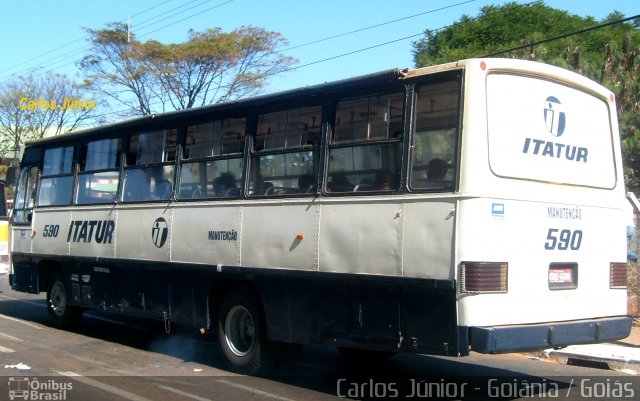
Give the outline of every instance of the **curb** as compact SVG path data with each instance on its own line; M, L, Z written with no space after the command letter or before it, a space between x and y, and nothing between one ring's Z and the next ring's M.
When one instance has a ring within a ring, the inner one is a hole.
M620 371L629 374L640 375L640 349L631 348L612 344L596 344L592 345L581 345L571 346L561 349L549 349L544 351L541 356L561 364L570 365L575 365Z

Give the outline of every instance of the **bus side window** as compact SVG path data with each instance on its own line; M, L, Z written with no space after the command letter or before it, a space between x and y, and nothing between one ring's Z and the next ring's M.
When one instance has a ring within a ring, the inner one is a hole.
M219 198L237 198L240 194L241 178L243 174L243 156L246 126L246 118L229 118L188 126L186 134L184 152L182 157L178 193L178 199Z
M318 166L318 159L321 129L321 120L322 110L321 106L310 106L290 109L259 115L255 142L251 160L251 168L249 184L249 195L254 196L275 196L306 195L316 193L316 170Z
M37 167L23 167L20 172L20 176L16 190L16 198L13 215L13 221L16 223L30 223L32 216L32 210L35 204L37 184L39 176L39 171Z
M130 137L124 172L124 178L122 196L122 200L126 202L133 201L167 200L172 196L173 191L175 154L177 139L177 128L135 134Z
M456 168L456 153L459 118L459 101L460 85L458 80L453 80L422 85L417 90L417 95L413 141L411 148L411 155L410 188L414 190L422 190L438 192L452 191Z
M329 154L327 192L350 192L393 191L399 188L404 106L404 93L399 92L385 95L368 96L342 100L337 103L333 135L330 145Z
M38 193L38 206L63 205L71 205L73 190L73 146L67 146L61 147L46 149L44 153L44 162L42 176Z
M78 178L76 201L79 204L90 204L111 203L115 201L118 188L119 178L119 170L121 150L121 142L120 138L108 139L93 141L83 145L83 150L80 162L80 171Z

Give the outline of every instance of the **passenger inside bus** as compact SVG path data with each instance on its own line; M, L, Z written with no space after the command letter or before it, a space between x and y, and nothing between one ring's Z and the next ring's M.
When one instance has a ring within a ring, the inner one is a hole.
M125 161L125 167L123 193L123 201L137 201L150 199L150 182L149 178L141 168L126 168L131 165L135 165L135 161L136 159L135 154L128 154Z
M445 177L448 168L447 164L444 160L437 158L430 160L426 172L428 180L443 180Z
M381 171L376 174L375 180L373 186L373 190L380 190L387 191L392 190L396 188L395 183L395 177L391 172L387 171Z
M214 192L216 197L224 197L235 196L233 189L237 188L235 176L231 173L227 172L221 174L213 180L213 186Z
M352 191L354 186L350 183L348 179L344 173L335 173L329 176L329 180L327 184L327 192L339 192Z
M445 187L450 184L445 178L448 168L447 162L442 159L438 158L433 158L429 163L427 167L426 174L426 181L424 184L423 188L441 188Z
M314 192L315 188L315 180L312 174L303 174L299 176L298 181L298 185L301 193L309 193Z

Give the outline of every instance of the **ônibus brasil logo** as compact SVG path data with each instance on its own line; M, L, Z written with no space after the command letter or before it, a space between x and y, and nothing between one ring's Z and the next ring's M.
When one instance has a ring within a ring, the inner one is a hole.
M560 101L554 96L550 96L545 100L544 113L544 117L547 128L552 135L559 137L563 134L565 128L566 122L566 116Z
M168 235L168 224L164 218L160 217L160 218L156 219L152 227L152 239L156 247L161 248L165 243L167 239Z

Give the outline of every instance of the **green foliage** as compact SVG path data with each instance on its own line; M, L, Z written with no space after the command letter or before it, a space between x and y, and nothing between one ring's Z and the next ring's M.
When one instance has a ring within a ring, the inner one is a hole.
M458 23L437 31L427 30L424 38L414 42L414 60L417 67L421 67L492 54L519 47L525 48L499 54L499 56L540 61L575 71L601 83L615 93L617 100L617 107L628 188L638 192L640 187L640 68L638 57L640 53L640 21L619 24L535 45L529 45L544 40L591 28L597 25L624 19L624 15L616 10L600 22L591 17L585 18L546 6L541 1L528 6L515 3L508 3L502 6L484 6L477 17L463 16Z

